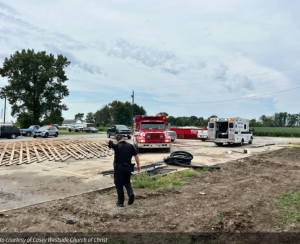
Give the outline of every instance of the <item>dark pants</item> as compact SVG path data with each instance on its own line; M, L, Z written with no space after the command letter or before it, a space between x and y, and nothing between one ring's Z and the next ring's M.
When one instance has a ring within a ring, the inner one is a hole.
M131 174L131 169L130 164L116 164L114 168L114 181L117 191L118 197L118 201L120 204L124 204L124 192L123 187L124 185L127 191L128 197L132 194L133 194L133 190L131 186L130 180Z

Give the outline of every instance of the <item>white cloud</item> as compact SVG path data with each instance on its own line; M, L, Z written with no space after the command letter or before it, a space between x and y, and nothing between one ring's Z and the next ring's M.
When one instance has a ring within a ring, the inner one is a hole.
M66 101L104 101L90 104L68 103L70 109L63 114L69 118L73 117L73 113L95 111L110 100L121 98L130 99L131 92L135 89L136 102L144 106L149 113L165 111L176 116L185 115L209 116L214 113L223 116L231 116L258 117L262 114L278 111L297 112L298 107L295 102L298 91L279 93L258 98L254 96L297 87L299 70L279 71L300 65L298 43L300 36L298 16L290 1L276 1L272 5L266 2L237 0L195 1L168 0L164 1L112 1L102 2L91 0L87 3L77 0L70 2L66 0L42 1L25 1L17 0L8 4L0 3L0 44L1 48L0 61L17 50L30 48L64 54L73 64L67 69L68 83L71 95ZM248 99L229 102L205 103L206 102L232 100L244 97ZM5 84L6 79L0 79L0 84Z

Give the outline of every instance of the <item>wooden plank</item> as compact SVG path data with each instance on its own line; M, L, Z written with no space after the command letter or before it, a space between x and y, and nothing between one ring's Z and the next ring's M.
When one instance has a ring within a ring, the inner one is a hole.
M81 150L76 147L73 146L75 145L70 145L70 147L69 145L70 149L74 151L75 154L76 152L77 156L79 154L81 158L83 158L87 157L87 155L81 151Z
M87 150L93 153L96 157L100 157L100 151L95 149L91 146L88 144L82 144L82 148L83 147Z
M55 147L53 147L53 148L56 153L60 158L62 161L63 159L63 158L60 153L59 153Z
M34 144L32 143L33 148L37 158L38 159L38 163L42 162L41 161L41 158Z
M88 158L90 158L90 155L86 153L77 146L76 145L72 145L72 147L77 149L77 150L83 154Z
M20 149L19 162L16 164L22 164L23 158L23 143L21 143Z
M67 153L75 158L77 160L82 158L78 157L78 155L77 155L71 151L71 149L67 146L62 146Z
M56 160L54 161L59 161L59 157L58 159L57 156L54 154L56 153L53 153L50 147L51 146L48 146L45 142L44 144L47 148L48 150L54 158ZM51 145L51 144L50 143L50 145Z
M2 152L0 159L0 165L2 165L2 161L4 157L7 147L7 144L6 144Z
M10 159L10 163L14 162L13 161L15 148L15 144L14 142L13 146Z
M41 149L42 149L44 153L48 158L49 161L52 161L53 160L53 156L52 158L48 153L44 148L44 147L41 146L43 145L39 145Z
M31 160L29 150L27 142L26 144L27 158L27 163L26 161L27 164L31 163Z

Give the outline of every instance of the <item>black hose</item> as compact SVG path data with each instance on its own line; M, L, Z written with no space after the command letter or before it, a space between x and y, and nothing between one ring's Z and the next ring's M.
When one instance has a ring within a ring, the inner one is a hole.
M172 153L171 153L169 157L165 158L164 157L164 162L169 165L181 166L182 167L194 168L205 169L203 168L216 169L220 169L220 167L218 166L201 166L191 165L191 162L193 158L193 155L187 152L183 151L176 151Z

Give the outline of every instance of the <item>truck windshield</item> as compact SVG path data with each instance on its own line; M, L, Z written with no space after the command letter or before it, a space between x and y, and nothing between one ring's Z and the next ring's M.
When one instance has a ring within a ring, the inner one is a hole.
M124 125L116 125L116 128L119 129L129 129Z
M165 124L163 123L159 123L151 122L143 123L142 121L141 125L141 129L144 130L153 130L151 129L164 130L165 128Z

